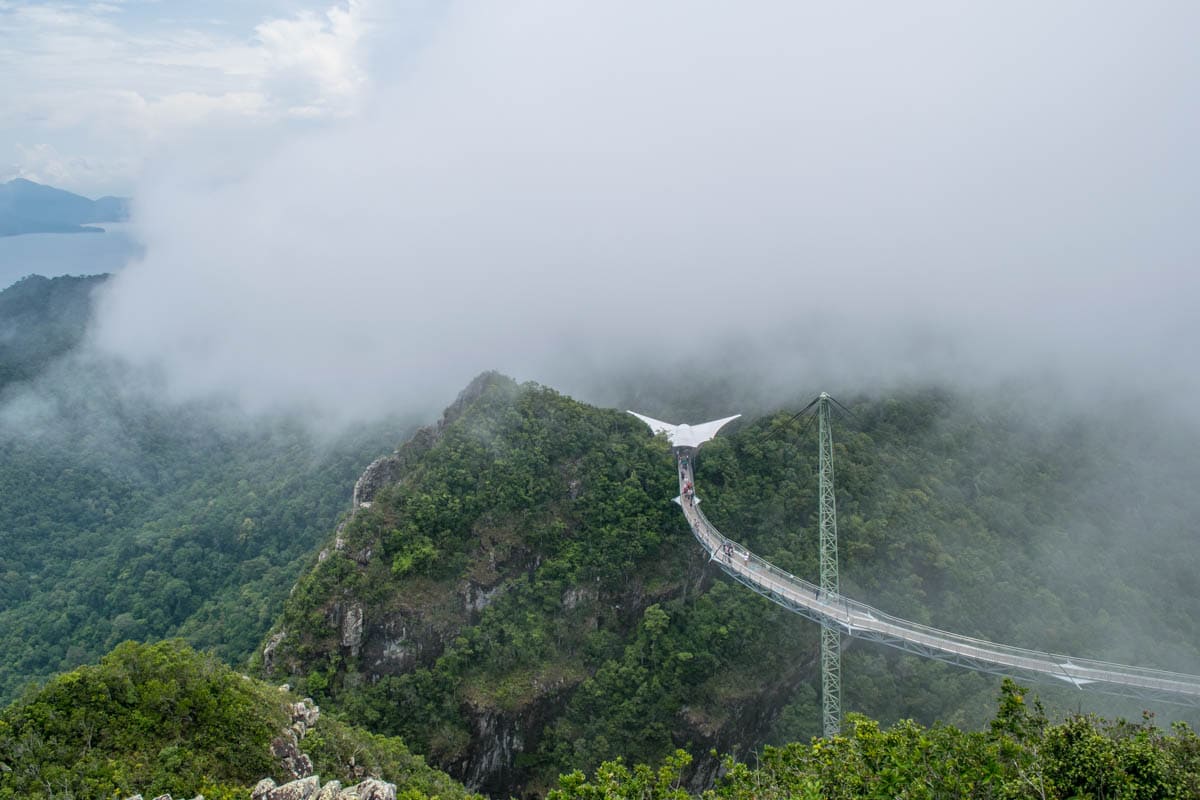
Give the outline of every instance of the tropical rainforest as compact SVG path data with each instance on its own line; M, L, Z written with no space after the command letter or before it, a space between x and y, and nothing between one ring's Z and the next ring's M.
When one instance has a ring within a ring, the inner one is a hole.
M9 699L28 681L93 661L123 640L182 636L234 663L247 658L272 621L275 605L294 580L296 571L348 503L354 480L380 447L402 433L399 423L387 422L340 439L318 438L294 421L249 421L215 407L168 407L129 387L127 377L78 354L93 294L104 278L41 278L34 275L0 293L0 530L4 553L0 565L0 700Z
M678 492L669 445L632 416L489 372L473 381L437 422L419 430L399 418L320 438L297 420L251 419L223 406L163 403L111 365L86 356L85 323L102 278L28 278L0 294L0 694L0 797L99 797L134 791L245 797L258 779L276 773L268 745L283 721L280 698L311 697L323 710L317 733L303 740L314 766L332 778L366 765L414 796L680 797L708 792L718 797L1195 797L1200 764L1193 712L1055 687L1026 688L851 639L843 654L844 734L819 739L818 630L724 577L697 546L671 499ZM1195 444L1187 433L1116 429L1111 412L1034 410L1010 395L985 398L934 386L845 396L835 432L842 592L911 619L1007 643L1186 672L1200 672L1200 550L1191 545L1200 515L1191 487ZM797 576L816 575L816 447L804 396L773 398L699 452L695 480L707 514L721 530ZM680 402L637 409L667 419L733 413L719 389L700 401L667 382L655 390ZM366 469L370 490L351 500L351 488ZM1157 457L1131 459L1133 442Z

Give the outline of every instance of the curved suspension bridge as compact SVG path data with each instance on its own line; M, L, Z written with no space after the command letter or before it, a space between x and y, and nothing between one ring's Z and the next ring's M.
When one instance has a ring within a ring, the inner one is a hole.
M722 533L704 516L695 493L693 463L696 449L733 417L700 426L672 426L637 414L657 432L667 432L672 440L678 468L680 495L674 499L680 506L695 537L717 565L734 579L781 606L829 628L839 629L850 636L879 642L910 653L982 672L1033 682L1063 682L1077 687L1109 694L1200 707L1200 676L1136 667L1009 646L934 628L890 615L838 593L822 592L819 586L780 569Z

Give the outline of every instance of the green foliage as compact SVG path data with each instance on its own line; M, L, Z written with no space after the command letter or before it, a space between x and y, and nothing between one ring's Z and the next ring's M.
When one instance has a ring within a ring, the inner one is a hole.
M322 561L313 552L332 527L361 468L398 430L386 425L335 446L317 442L294 425L230 422L219 408L166 409L125 392L120 375L84 371L50 393L54 414L21 418L33 430L0 437L0 698L12 696L24 682L84 663L126 638L181 635L231 661L244 660L274 620L284 633L273 669L383 735L399 735L438 764L459 767L480 750L480 719L519 733L524 746L492 791L547 788L557 773L592 769L618 756L650 763L684 747L709 771L709 752L805 738L817 729L816 628L713 574L668 498L676 494L668 447L628 415L591 408L546 389L490 377L451 410L444 426L407 446L404 478L351 517ZM1160 466L1127 463L1108 429L1021 421L1020 410L929 391L860 402L835 430L843 590L893 612L967 633L1047 649L1135 662L1154 651L1162 667L1193 671L1200 656L1200 549L1177 546L1197 518L1183 435ZM696 468L705 510L719 527L797 575L815 576L815 449L798 422L783 412L747 422L704 447ZM865 645L845 651L844 703L888 724L910 718L984 729L995 684L991 679ZM0 312L27 309L17 337L0 332L0 389L6 398L39 396L81 333L93 281L28 281L0 295ZM979 746L996 749L996 767L1034 775L1029 740L1100 766L1137 764L1137 750L1097 723L1050 736L1047 720L1092 699L1067 688L1045 693L1049 713L1027 707L1014 689ZM907 748L905 737L952 737L947 728L892 728L876 734L863 722L860 744ZM1095 794L1127 790L1117 783L1086 784L1078 773L1042 771L1041 779ZM361 653L343 643L341 626L355 604L365 612ZM160 769L189 769L186 754L168 748L153 755ZM312 566L276 614L303 562ZM799 797L816 790L802 780L788 786ZM1145 776L1162 766L1145 755Z
M413 754L399 738L371 734L325 715L301 743L302 750L312 758L315 771L323 780L338 779L345 784L356 783L366 777L380 777L397 785L398 797L437 797L445 799L476 798L445 774L428 766L422 757Z
M1179 724L1170 736L1150 723L1109 722L1090 716L1072 716L1060 724L1049 725L1039 711L1026 708L1023 689L1007 681L1002 689L1001 708L988 733L971 733L940 724L927 728L905 719L886 729L861 715L849 715L845 735L762 749L754 765L728 757L717 785L703 795L706 800L892 800L896 798L998 800L1080 800L1084 798L1115 800L1193 798L1198 779L1195 733ZM642 764L630 770L620 761L602 763L590 781L579 771L561 777L558 789L548 795L553 800L595 800L599 798L688 797L677 788L680 765L687 765L687 753L679 752L656 773Z
M400 577L412 573L420 572L429 567L436 562L438 552L432 541L426 536L416 533L411 533L406 536L395 530L391 539L402 538L398 544L390 539L386 551L394 553L391 567L393 575Z
M245 800L251 787L263 777L285 780L270 752L270 743L290 722L284 706L296 698L229 669L211 655L197 653L177 639L152 645L123 642L96 666L86 666L56 678L0 713L0 799L53 797L108 798L139 793ZM323 779L355 783L369 776L394 782L404 797L468 798L463 787L427 765L398 739L372 735L325 715L300 743Z
M95 659L124 639L181 636L232 661L245 659L268 628L293 580L346 505L353 481L385 442L399 436L400 426L389 422L335 441L320 441L296 423L242 419L227 409L194 405L169 407L155 401L118 370L71 356L90 315L91 295L101 278L26 278L0 294L0 483L0 702L11 699L23 684Z
M32 274L0 292L0 393L8 385L33 377L53 359L67 352L81 340L89 317L92 292L106 280L107 276L72 277L64 276L50 279Z
M712 658L693 659L683 635L668 632L674 615L690 616L678 589L699 564L675 507L653 500L673 495L672 472L664 467L665 444L645 436L638 421L626 415L589 408L549 390L497 380L446 427L399 484L379 493L341 532L343 547L304 578L288 601L279 627L289 634L276 648L275 662L319 677L305 687L384 733L399 734L442 764L461 759L471 738L469 708L517 716L535 705L555 705L593 673L588 693L629 695L626 709L581 701L569 712L579 722L547 736L544 747L523 757L523 769L549 778L576 763L573 741L586 740L587 765L620 753L656 755L673 744L670 726L660 721L678 699L707 681ZM409 671L364 674L340 645L338 610L361 602L367 623L399 616L436 629L446 642ZM647 734L612 735L649 711ZM458 595L464 583L485 600L475 609ZM729 627L719 611L703 608L713 630ZM670 599L659 606L644 599L646 588ZM645 632L627 650L623 634L640 628ZM660 662L676 665L669 674L650 676ZM760 601L731 591L733 605ZM622 682L630 673L645 677L635 686ZM635 739L643 740L640 749L618 750ZM653 666L631 664L645 653ZM334 665L332 672L307 665ZM599 604L616 608L600 614Z
M203 787L247 787L274 771L268 743L288 723L278 692L234 673L212 656L197 654L178 640L151 645L123 643L99 663L58 677L0 713L0 762L9 768L0 772L0 798L69 796L107 797L136 790L153 795L169 792L192 797Z
M377 446L364 437L328 448L294 425L253 432L228 428L212 416L177 421L164 413L145 408L124 419L107 420L112 436L56 442L53 438L0 437L0 522L5 552L0 581L0 700L12 695L23 683L95 658L124 639L182 635L195 645L210 647L229 661L245 660L265 632L297 573L345 506L353 482Z
M631 770L620 760L605 762L598 768L592 781L588 781L582 772L576 771L559 778L559 788L547 793L547 800L687 800L691 795L681 787L683 772L691 762L691 756L680 749L664 759L663 764L656 771L640 763Z

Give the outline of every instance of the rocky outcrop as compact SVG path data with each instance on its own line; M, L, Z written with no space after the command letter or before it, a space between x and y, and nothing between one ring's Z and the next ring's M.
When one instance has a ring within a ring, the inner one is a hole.
M299 702L289 705L290 719L289 726L283 730L279 736L272 740L270 747L272 755L278 760L281 772L295 779L305 778L313 774L313 765L309 756L301 751L299 744L319 718L319 709L310 698L305 698ZM270 800L290 800L290 798L270 798Z
M353 508L368 507L376 494L382 487L397 482L403 474L405 464L398 454L394 453L387 456L380 457L371 463L356 482L353 491Z
M339 800L351 800L355 798L359 800L395 800L396 796L395 785L374 779L367 779L355 786L343 791L339 796Z
M274 661L274 657L276 649L280 643L287 637L287 631L279 631L271 636L263 648L262 655L264 671L268 673L273 672L275 666Z
M292 704L290 709L292 722L291 728L297 735L302 740L315 725L320 715L319 707L314 704L311 698L305 698L299 702Z
M251 800L396 800L396 785L377 779L367 779L354 786L343 788L339 781L333 780L321 785L318 776L313 775L277 786L273 780L268 778L259 782L252 791Z
M319 777L315 775L311 775L268 790L264 800L311 800L321 789Z
M320 717L320 709L309 697L287 705L290 723L272 743L272 752L280 761L281 771L294 779L278 786L272 778L261 779L251 792L251 800L396 800L396 786L378 779L368 778L353 786L343 788L341 781L333 780L322 785L318 776L313 773L313 765L308 756L300 751L299 742L314 728Z
M341 631L341 645L349 649L351 657L357 657L362 644L363 636L363 607L361 603L354 603L347 611L342 620Z
M336 800L342 793L343 789L340 781L333 780L324 785L317 794L315 800Z

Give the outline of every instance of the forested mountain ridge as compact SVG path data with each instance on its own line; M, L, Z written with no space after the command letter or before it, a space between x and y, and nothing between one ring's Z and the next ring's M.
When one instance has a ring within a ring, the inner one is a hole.
M297 420L250 419L218 404L169 404L157 400L154 385L114 364L77 352L90 315L93 291L105 277L44 279L33 275L0 294L0 450L0 702L9 699L26 683L95 659L121 641L180 635L234 663L247 657L270 624L303 561L348 504L354 478L388 442L400 439L407 426L390 419L331 440L319 438Z
M594 769L612 757L653 764L682 746L693 760L679 778L695 790L711 785L722 764L709 750L742 755L763 744L803 740L819 731L816 628L727 580L707 564L670 498L677 492L669 448L634 418L490 373L473 382L435 426L421 431L359 481L359 507L347 516L355 477L405 430L396 421L367 427L336 443L317 440L296 421L249 419L218 405L155 403L141 377L77 354L96 278L24 281L0 296L0 314L23 314L0 364L21 364L0 394L0 696L14 697L23 685L93 660L126 638L184 637L230 663L242 663L259 643L258 668L381 734L396 735L458 778L497 795L544 793L566 772ZM1200 664L1200 551L1193 545L1200 518L1191 488L1196 471L1191 429L1136 431L1136 452L1117 429L1083 416L1054 419L967 395L931 389L844 400L854 411L835 427L843 591L893 613L1004 642L1191 672ZM706 512L721 529L797 575L815 577L815 446L803 420L781 411L743 420L701 451L696 479ZM845 649L844 706L888 722L909 718L979 729L992 717L997 680L854 641ZM1079 709L1136 717L1141 708L1064 688L1042 692L1052 715ZM680 383L681 403L714 403ZM716 417L740 408L697 408Z
M676 492L668 447L627 414L585 406L544 388L492 377L475 383L441 424L402 449L397 479L345 522L295 590L263 652L263 669L353 713L376 730L399 735L451 774L491 793L545 791L559 772L593 768L606 758L653 761L682 746L695 757L685 777L695 789L710 783L719 765L708 753L801 739L818 732L815 626L782 611L709 569L670 499ZM836 433L844 591L893 612L970 634L1060 651L1196 672L1198 602L1182 566L1149 585L1143 577L1163 561L1194 563L1196 554L1121 536L1132 512L1110 490L1115 446L1084 423L1024 423L1015 408L986 407L949 392L925 391L881 400L861 399ZM696 479L707 513L719 527L795 574L815 575L815 448L789 413L752 420L704 447ZM844 654L844 703L886 721L908 717L977 727L987 720L997 680L857 643ZM1197 511L1172 481L1122 464L1124 477L1157 512L1163 539L1187 530ZM1138 706L1051 688L1045 694L1052 710L1085 707L1136 715Z
M8 383L32 378L53 359L66 353L78 344L82 338L91 314L92 293L107 280L107 275L47 278L31 274L0 292L0 393Z
M279 675L304 675L303 684L382 730L397 733L457 776L494 794L551 785L562 765L593 764L617 754L652 759L681 739L720 749L733 748L763 729L804 668L804 633L779 612L759 631L748 625L747 612L759 617L755 598L723 584L710 593L703 560L672 504L654 500L673 494L672 471L661 467L662 448L628 414L591 408L545 389L486 375L471 386L435 432L428 432L400 452L411 468L399 484L380 491L342 527L312 574L298 584L266 653L267 668ZM678 654L671 619L704 646L702 659ZM677 719L678 704L690 694L691 712ZM659 687L652 694L641 690L646 680Z

